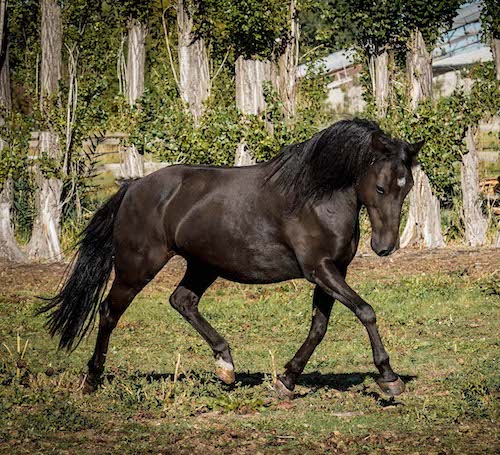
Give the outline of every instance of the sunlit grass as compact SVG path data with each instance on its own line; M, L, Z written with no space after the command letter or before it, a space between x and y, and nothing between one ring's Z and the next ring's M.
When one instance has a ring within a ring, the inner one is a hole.
M291 403L279 403L270 388L273 354L278 370L296 352L309 329L312 286L302 281L269 286L245 286L227 283L210 288L200 306L203 313L230 342L238 374L236 387L231 390L217 382L212 372L213 360L208 346L168 304L169 285L144 290L124 316L111 339L104 386L90 397L79 391L87 360L92 352L95 333L70 356L56 350L57 340L50 340L43 328L43 318L32 316L38 303L34 295L47 289L46 285L0 291L0 442L0 450L12 453L70 449L75 453L88 453L97 439L104 453L138 453L153 445L157 450L175 453L221 452L274 453L280 450L295 453L356 453L393 452L494 453L498 447L497 422L498 417L499 287L495 278L472 279L460 274L435 274L396 278L387 276L378 281L368 278L351 283L373 305L377 313L381 333L395 370L406 379L408 392L393 402L380 395L375 384L376 374L365 330L350 311L336 303L327 337L313 355L297 388L298 397Z

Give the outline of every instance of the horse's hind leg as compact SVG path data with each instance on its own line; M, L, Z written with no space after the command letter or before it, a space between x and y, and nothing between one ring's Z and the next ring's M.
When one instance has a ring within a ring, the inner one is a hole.
M234 367L228 343L210 324L198 311L198 304L201 297L206 290L217 278L217 274L212 270L205 266L188 260L186 274L170 298L170 303L197 331L205 340L213 350L216 361L216 373L220 380L228 384L232 384L235 380Z
M120 318L138 293L148 284L174 254L170 253L163 255L154 253L148 257L136 257L132 254L127 255L123 260L118 259L118 263L115 267L116 276L108 295L101 305L99 310L100 316L98 332L94 353L88 364L88 374L85 385L85 392L93 391L99 385L104 368L110 337Z
M331 311L334 301L334 299L326 294L318 285L314 290L313 305L313 313L311 325L309 333L305 341L292 359L285 366L285 373L279 376L275 382L274 387L279 396L283 398L291 398L293 395L293 391L296 381L302 372L315 349L322 340L326 332Z
M99 385L104 368L105 361L109 343L110 336L122 315L128 307L138 292L134 289L126 285L121 284L116 278L106 299L102 302L99 310L100 314L98 333L94 353L88 364L88 374L85 385L86 387L85 391L89 392L95 389Z

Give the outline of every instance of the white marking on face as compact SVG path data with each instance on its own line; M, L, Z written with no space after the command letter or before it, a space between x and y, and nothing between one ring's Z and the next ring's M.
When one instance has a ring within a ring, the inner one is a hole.
M221 358L218 358L216 362L216 366L226 370L234 371L234 366L228 362L227 362Z
M402 188L403 187L405 186L406 182L406 178L404 177L397 179L397 185Z

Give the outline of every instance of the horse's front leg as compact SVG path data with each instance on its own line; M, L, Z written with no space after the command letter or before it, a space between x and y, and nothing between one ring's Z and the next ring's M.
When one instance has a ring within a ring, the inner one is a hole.
M275 382L274 387L279 396L283 398L291 398L293 395L293 391L296 381L304 369L308 361L316 348L322 340L326 332L330 315L334 300L317 285L314 292L313 303L312 320L309 333L305 341L292 359L285 366L285 373L279 376Z
M389 357L383 346L376 324L376 316L372 307L366 302L353 290L349 286L346 282L343 275L330 259L324 259L320 263L311 273L311 279L319 286L330 296L338 300L353 311L367 330L369 336L372 349L374 362L380 373L380 376L377 382L382 391L391 396L396 396L400 394L404 391L404 384L391 368Z

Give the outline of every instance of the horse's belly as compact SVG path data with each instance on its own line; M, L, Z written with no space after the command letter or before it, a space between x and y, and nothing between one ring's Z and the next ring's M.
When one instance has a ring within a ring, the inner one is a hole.
M219 275L226 279L242 283L255 284L261 284L274 283L302 277L302 273L297 264L291 261L278 260L275 258L273 262L267 263L260 261L251 262L246 265L239 266L234 266L230 268L216 267L219 271Z
M203 262L216 270L221 277L234 281L244 283L271 283L301 277L302 272L292 251L280 244L267 244L267 245L237 242L233 243L230 238L222 236L209 242L203 242L199 239L190 242L182 247L179 253L187 259L192 258Z

